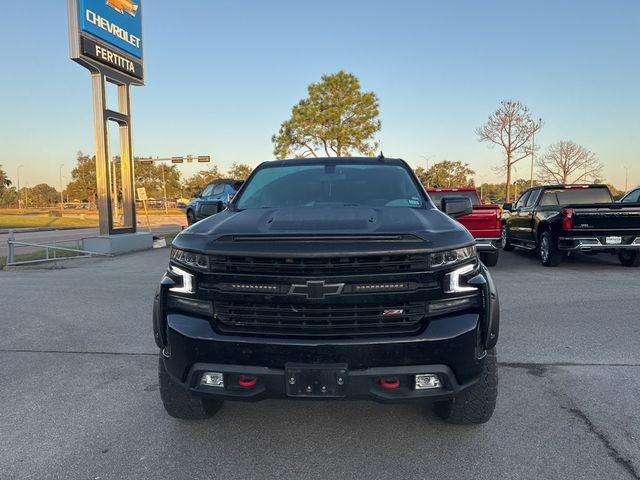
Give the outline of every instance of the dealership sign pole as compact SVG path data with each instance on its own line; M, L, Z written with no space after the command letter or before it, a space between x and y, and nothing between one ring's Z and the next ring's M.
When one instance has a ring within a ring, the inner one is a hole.
M68 0L70 58L90 70L92 80L96 157L97 203L101 236L136 232L134 169L131 132L130 86L144 84L144 73L142 23L142 0ZM123 221L118 227L114 224L112 200L118 201L116 190L113 200L111 185L111 170L116 164L110 161L109 144L109 122L117 123L120 136L121 177L123 209ZM107 109L106 87L108 81L117 86L118 111Z

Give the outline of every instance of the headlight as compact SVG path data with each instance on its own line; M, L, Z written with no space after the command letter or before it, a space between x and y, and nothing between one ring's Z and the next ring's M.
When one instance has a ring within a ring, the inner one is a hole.
M188 267L202 271L209 271L209 258L207 255L189 252L174 248L173 248L171 252L171 256L170 258L176 262Z
M169 266L169 272L172 276L181 278L179 283L169 289L172 292L192 294L195 293L194 276L188 272L184 270L174 266Z
M429 265L431 268L435 268L455 265L476 256L476 250L475 245L461 248L439 252L429 254Z

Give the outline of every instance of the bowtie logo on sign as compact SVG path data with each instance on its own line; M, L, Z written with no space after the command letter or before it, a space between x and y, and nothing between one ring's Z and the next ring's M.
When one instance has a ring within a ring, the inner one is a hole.
M134 17L135 17L138 10L138 5L131 0L106 0L106 4L110 7L122 14L126 13Z

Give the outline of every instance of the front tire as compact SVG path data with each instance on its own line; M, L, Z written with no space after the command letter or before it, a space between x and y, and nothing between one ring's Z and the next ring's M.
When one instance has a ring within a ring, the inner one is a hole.
M538 248L539 250L540 260L543 266L552 267L559 265L562 259L562 252L559 251L553 241L550 232L543 232L540 238Z
M166 370L162 356L160 354L158 366L160 396L165 409L168 414L174 418L190 420L198 420L210 418L220 410L223 404L223 400L217 400L200 397L192 395L189 391L173 381Z
M499 258L499 250L494 251L496 252L484 252L480 254L481 261L488 267L492 267L497 265Z
M640 256L639 252L635 251L621 251L618 255L620 262L623 266L630 267L635 267L640 266Z
M479 424L486 423L492 416L495 408L498 390L497 356L495 348L488 351L485 359L481 377L474 385L457 395L454 399L443 402L436 403L436 413L446 422L452 424Z
M501 229L501 243L502 249L506 251L510 251L514 250L514 246L511 242L510 236L507 224L504 224Z
M188 225L192 225L192 224L196 223L196 218L194 213L193 210L188 210L186 213L187 221Z

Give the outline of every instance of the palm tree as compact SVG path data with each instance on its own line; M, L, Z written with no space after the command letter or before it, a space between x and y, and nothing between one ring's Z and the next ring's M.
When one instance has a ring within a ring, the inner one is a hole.
M7 176L3 169L1 168L2 166L0 165L0 190L4 189L3 188L11 186L12 183Z

